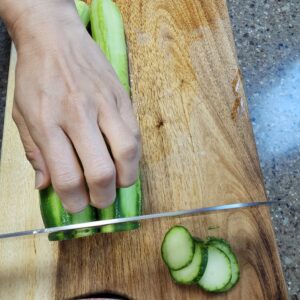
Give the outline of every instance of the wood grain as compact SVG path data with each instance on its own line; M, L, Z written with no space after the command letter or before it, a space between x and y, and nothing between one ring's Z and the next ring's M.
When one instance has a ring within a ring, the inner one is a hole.
M129 52L132 98L142 132L143 154L141 165L145 213L157 212L244 201L266 200L265 193L251 126L248 119L247 103L243 90L240 72L237 65L233 40L225 1L195 0L117 0L124 18ZM109 291L127 296L131 299L208 299L214 297L221 299L288 299L269 213L267 207L184 218L143 223L141 229L135 232L98 235L93 237L58 243L50 243L44 238L0 241L0 299L68 299L76 296ZM175 224L183 224L195 235L202 237L209 235L220 236L229 239L237 253L241 267L241 281L232 292L220 296L204 294L196 287L177 286L171 281L167 270L160 259L160 245L166 229ZM0 231L22 230L42 226L39 210L37 194L33 188L33 173L25 158L16 128L11 118L14 84L15 53L13 51L11 59L0 177L0 198L3 214L0 224ZM218 226L213 230L209 230L209 226Z

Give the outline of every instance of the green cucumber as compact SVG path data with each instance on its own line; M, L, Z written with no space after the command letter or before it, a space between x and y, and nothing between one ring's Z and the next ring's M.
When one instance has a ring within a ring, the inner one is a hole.
M40 191L40 208L43 221L46 228L62 226L71 224L71 217L69 213L67 213L63 207L60 199L51 186ZM57 241L66 239L70 238L70 232L59 232L57 233L51 233L48 237L50 241Z
M179 270L170 270L170 273L173 279L176 283L183 284L191 284L199 281L203 274L205 270L207 263L208 254L207 247L202 243L196 242L195 249L195 251L192 262L187 266Z
M161 247L161 251L162 257L165 263L169 269L174 270L179 270L187 266L192 262L195 250L195 242L193 238L189 232L185 227L181 226L174 226L167 232L165 236Z
M96 209L89 205L82 211L77 213L70 214L71 218L71 224L78 224L92 221L97 220ZM98 232L98 228L86 228L84 229L79 229L72 231L72 238L77 238L89 236L93 234Z
M121 188L117 189L117 193L116 198L113 204L107 208L98 210L98 220L104 220L117 218L130 217L137 216L141 214L141 193L140 180L138 179L135 184L127 188ZM125 231L136 229L140 226L138 222L130 222L126 223L107 225L100 228L101 232L106 233L114 232Z
M232 276L231 265L230 261L226 254L222 251L214 246L208 245L208 260L206 268L204 274L198 282L199 286L206 291L211 292L219 292L227 286L230 281Z
M229 259L231 264L232 277L231 278L230 282L222 289L219 291L222 292L228 291L231 289L236 285L239 280L240 276L240 271L238 261L236 256L232 250L231 247L228 242L220 238L213 237L209 237L206 242L209 245L211 245L219 249L225 253Z
M84 2L80 0L75 0L75 2L76 8L82 22L86 27L90 21L90 9L89 5L88 5Z
M105 220L114 219L116 215L115 211L116 209L116 199L115 202L107 208L101 209L98 210L98 219L101 220ZM109 225L101 226L100 231L104 233L108 233L115 232L116 230L116 224L113 224Z
M93 0L91 4L91 29L93 38L101 49L109 62L110 62L119 80L127 92L130 93L128 62L126 42L123 22L121 14L116 4L111 0ZM107 208L98 210L98 216L99 220L103 220L116 218L137 216L141 214L142 201L141 198L141 188L140 179L139 179L130 187L117 189L117 195L114 204ZM135 229L139 227L139 222L129 222L131 223L117 224L104 226L101 228L101 232L115 232Z
M128 93L130 92L127 51L123 21L122 16L116 4L111 0L93 0L91 4L91 25L92 37L100 47L115 71L120 81Z
M88 205L83 211L73 214L69 213L63 208L62 203L60 199L51 186L45 189L40 191L40 208L43 221L46 228L55 227L73 224L88 222L96 220L96 209ZM51 233L48 237L50 241L57 241L87 236L91 235L97 232L98 229L92 228L90 229L81 229L65 232Z
M117 194L118 195L117 200L117 209L118 207L117 213L118 213L117 217L130 217L139 216L141 213L141 205L142 207L141 198L141 191L140 180L138 179L135 184L131 186L126 188L122 188L118 189ZM140 226L138 222L129 222L122 224L117 224L117 231L130 230L136 229Z

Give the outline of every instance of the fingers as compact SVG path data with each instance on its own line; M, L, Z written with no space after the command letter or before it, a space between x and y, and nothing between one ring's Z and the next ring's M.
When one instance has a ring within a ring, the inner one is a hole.
M36 189L43 189L50 185L50 174L44 159L40 150L33 140L22 116L16 107L14 107L13 112L13 118L17 126L24 148L27 159L28 159L35 171L35 185Z
M49 169L52 184L56 192L62 200L63 205L66 210L72 213L78 212L84 209L89 202L89 196L86 187L85 181L82 170L72 145L70 141L61 128L47 125L46 124L40 125L40 128L30 128L34 139L39 145ZM47 123L46 119L43 123Z
M117 185L120 187L126 187L132 185L136 181L138 172L139 154L139 144L132 131L128 127L125 123L120 117L120 115L115 108L111 108L109 113L109 117L102 114L102 117L99 121L99 125L103 133L107 139L112 153L115 165L117 172Z
M92 205L99 208L103 208L109 206L114 201L116 194L116 172L114 164L109 153L106 145L97 123L98 122L93 122L87 117L82 117L80 122L76 124L69 124L68 128L66 131L68 135L71 139L78 154L80 160L83 166L85 178L89 189L90 199Z

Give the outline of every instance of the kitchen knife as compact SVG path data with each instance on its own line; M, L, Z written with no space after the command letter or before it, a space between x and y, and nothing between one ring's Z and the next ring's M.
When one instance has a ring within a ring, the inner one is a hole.
M5 233L0 234L0 239L25 236L47 234L78 229L94 228L98 228L107 225L123 223L130 222L136 222L145 220L174 217L185 216L214 212L251 207L266 206L277 205L282 204L282 202L276 201L263 201L259 202L237 203L205 207L193 209L176 211L172 212L165 212L159 213L149 214L138 216L105 220L88 222L84 223L61 226L48 228L44 228L17 232Z

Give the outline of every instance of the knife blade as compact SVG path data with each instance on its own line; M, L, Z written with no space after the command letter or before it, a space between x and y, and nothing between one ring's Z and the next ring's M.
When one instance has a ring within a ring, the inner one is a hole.
M144 215L131 217L120 218L105 220L95 221L77 224L68 225L48 228L42 228L38 229L15 232L5 233L0 234L0 239L12 238L13 237L31 236L46 234L54 233L64 231L68 231L77 229L98 228L107 225L124 223L129 222L136 222L145 220L176 217L196 215L197 214L202 214L211 212L215 212L228 210L246 208L251 207L266 206L277 205L282 204L282 202L276 201L262 201L258 202L254 202L236 203L221 205L192 209L158 213Z

